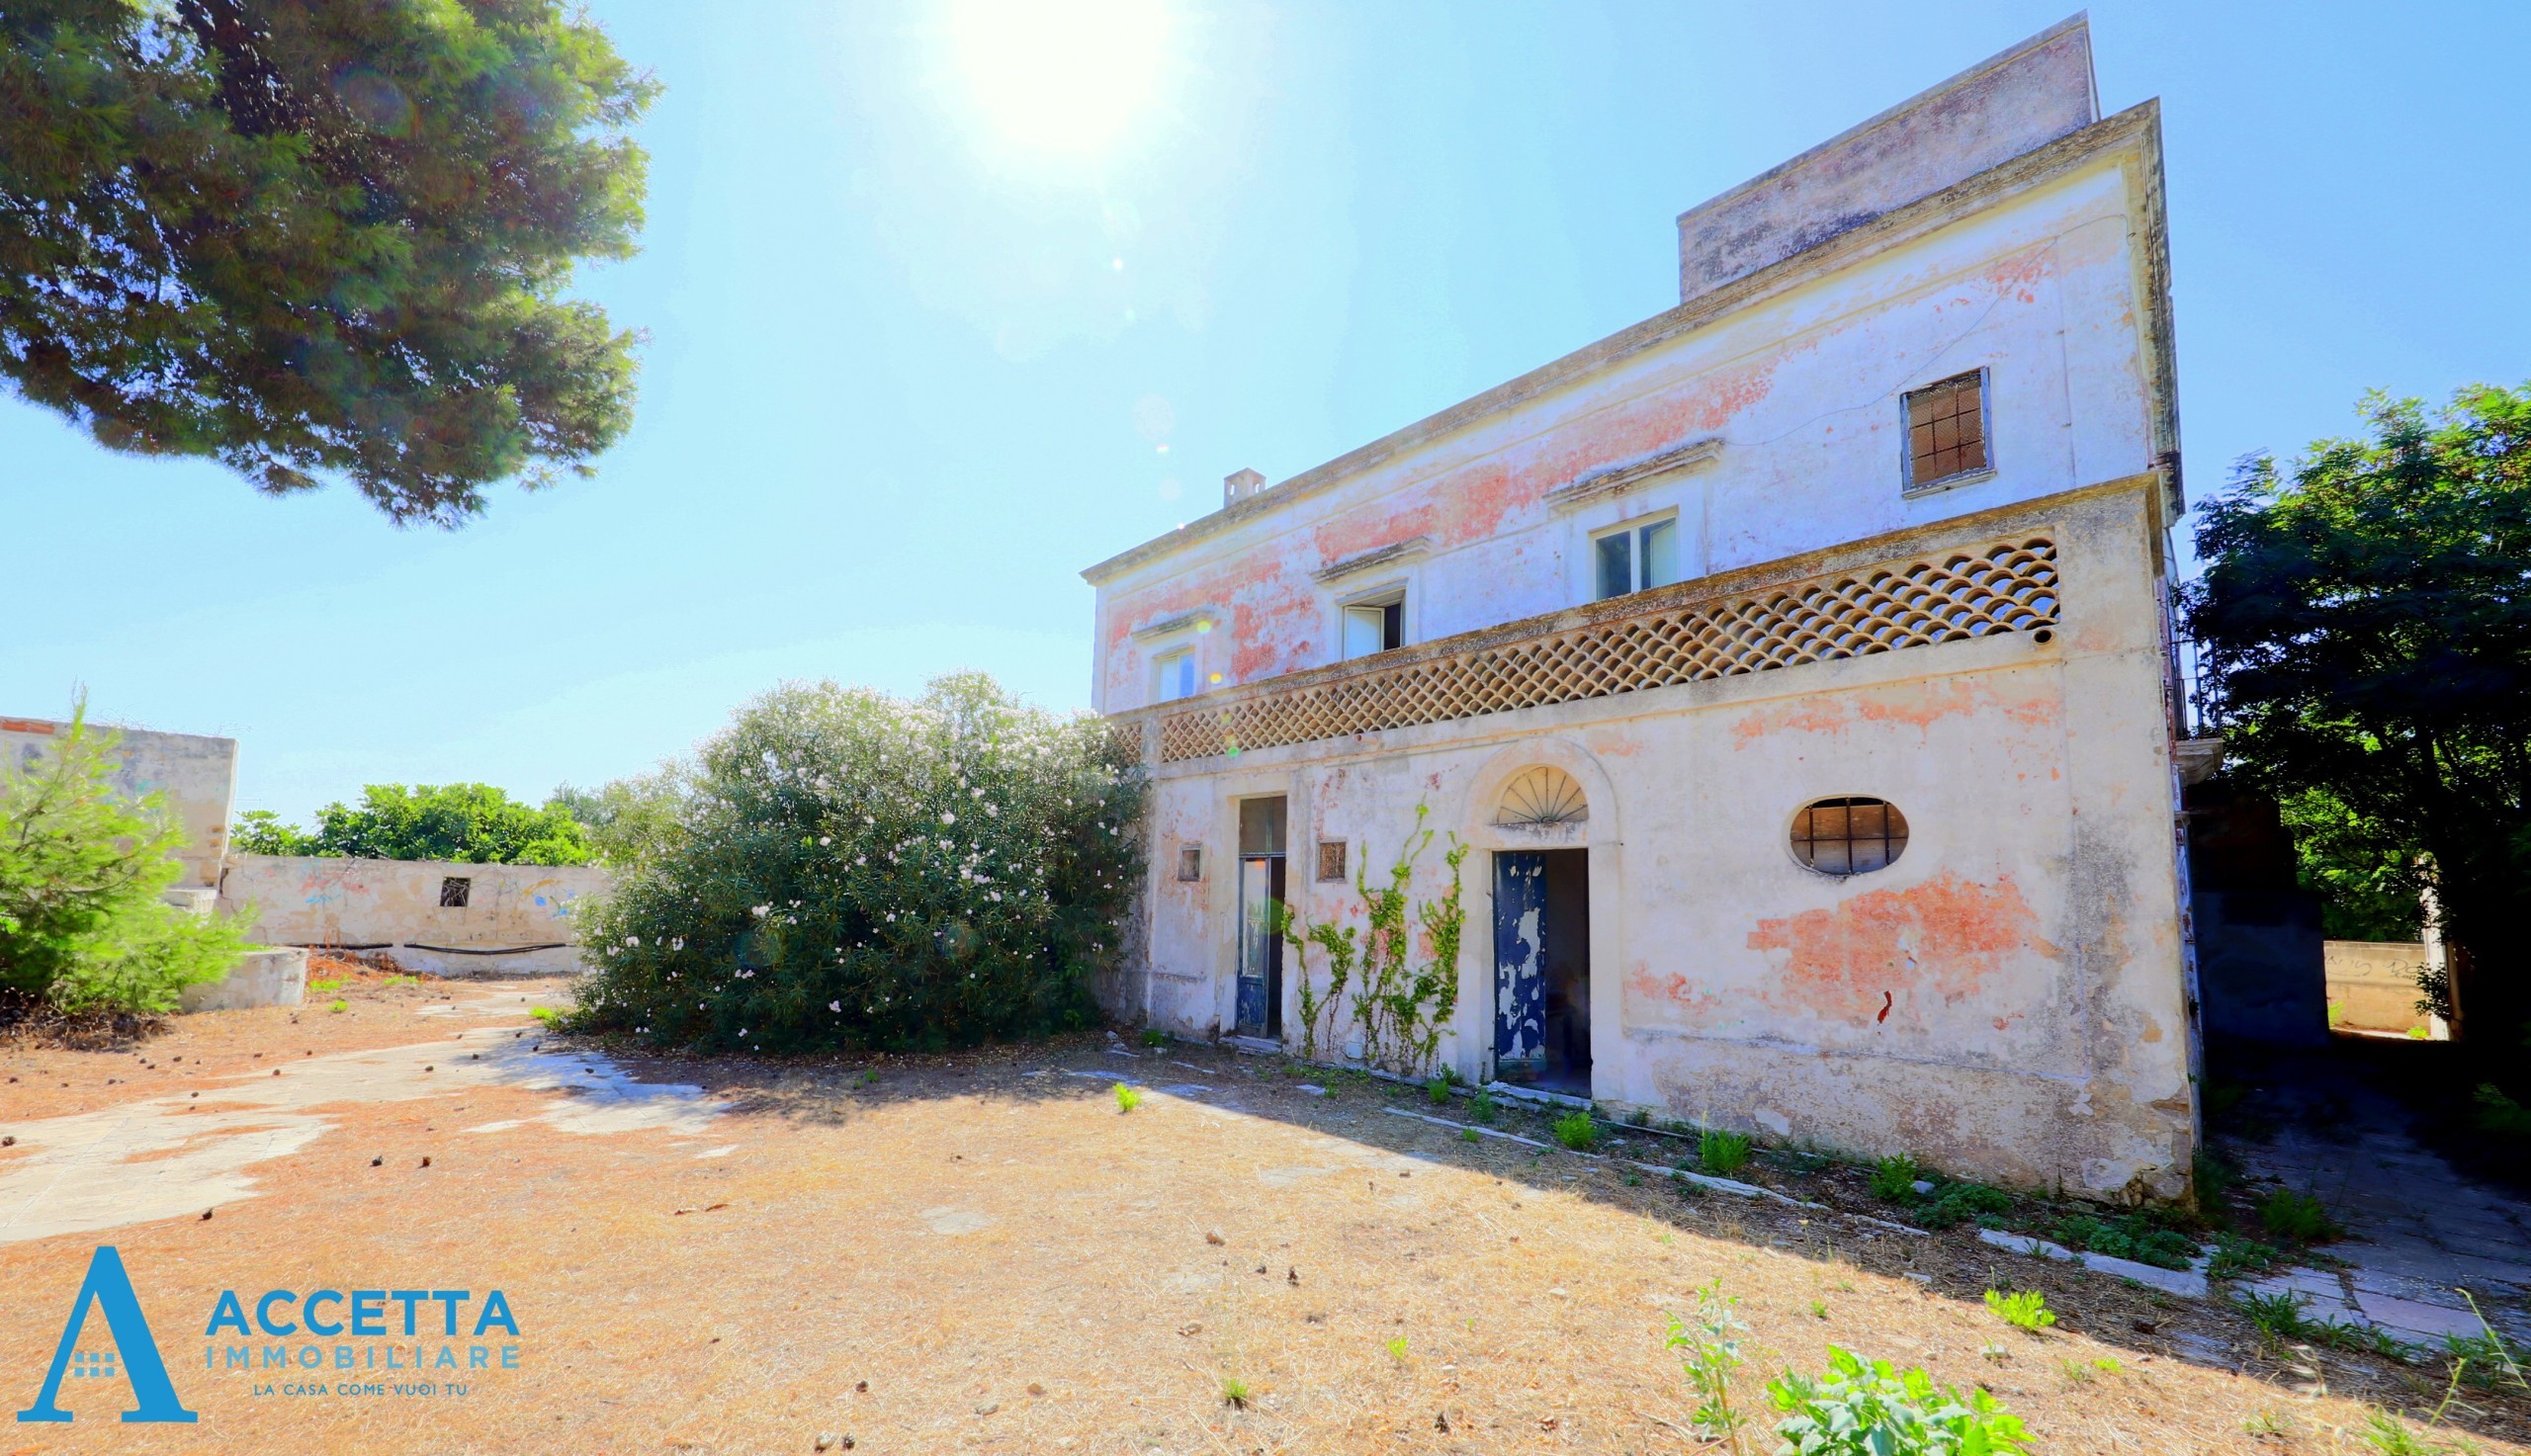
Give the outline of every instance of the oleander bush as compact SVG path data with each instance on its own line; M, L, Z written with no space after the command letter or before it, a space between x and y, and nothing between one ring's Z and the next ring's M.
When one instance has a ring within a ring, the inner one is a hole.
M699 752L679 806L613 892L588 913L583 941L592 968L571 1026L704 1051L927 1050L1048 1033L1094 1022L1091 979L1117 962L1124 913L1140 875L1139 822L1145 788L1137 763L1099 721L1028 708L981 673L940 678L916 701L829 684L788 684L756 699Z

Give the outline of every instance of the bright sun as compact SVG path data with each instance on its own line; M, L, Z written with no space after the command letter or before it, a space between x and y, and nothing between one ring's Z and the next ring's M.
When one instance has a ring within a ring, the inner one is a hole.
M1108 152L1156 96L1171 38L1171 17L1164 0L947 0L945 31L966 90L981 118L1006 142L1032 150L1087 159Z

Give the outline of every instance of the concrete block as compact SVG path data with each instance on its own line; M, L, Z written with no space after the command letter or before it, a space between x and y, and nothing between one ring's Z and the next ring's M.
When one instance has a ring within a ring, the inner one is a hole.
M2475 1335L2483 1332L2479 1319L2465 1308L2452 1308L2359 1290L2356 1295L2357 1306L2368 1320L2398 1334L2436 1340L2446 1335Z
M249 951L222 981L188 986L181 994L179 1008L183 1013L304 1004L308 952L301 948L263 948Z

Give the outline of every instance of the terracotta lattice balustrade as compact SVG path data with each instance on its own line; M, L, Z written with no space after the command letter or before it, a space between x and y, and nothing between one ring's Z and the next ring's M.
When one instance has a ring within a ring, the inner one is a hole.
M1447 721L2052 626L2059 616L2054 543L2032 537L1828 575L1757 592L1678 604L1518 642L1355 673L1171 715L1160 722L1160 759L1173 762Z

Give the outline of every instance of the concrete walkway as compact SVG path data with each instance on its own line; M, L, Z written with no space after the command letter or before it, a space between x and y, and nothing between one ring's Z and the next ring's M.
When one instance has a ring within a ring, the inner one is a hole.
M2349 1267L2292 1269L2245 1286L2254 1292L2303 1294L2312 1320L2376 1326L2401 1340L2440 1349L2447 1334L2474 1336L2483 1331L2459 1290L2467 1289L2490 1322L2513 1339L2531 1340L2531 1202L2462 1174L2410 1136L2407 1112L2389 1096L2349 1079L2327 1088L2316 1104L2308 1102L2265 1143L2225 1140L2249 1177L2315 1194L2350 1236L2323 1248Z

